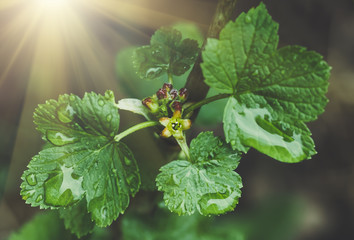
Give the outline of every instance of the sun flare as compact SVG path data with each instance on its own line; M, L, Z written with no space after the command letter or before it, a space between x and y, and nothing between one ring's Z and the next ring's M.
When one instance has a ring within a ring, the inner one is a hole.
M57 9L63 7L71 2L68 0L35 0L39 6L40 6L48 10L49 9Z

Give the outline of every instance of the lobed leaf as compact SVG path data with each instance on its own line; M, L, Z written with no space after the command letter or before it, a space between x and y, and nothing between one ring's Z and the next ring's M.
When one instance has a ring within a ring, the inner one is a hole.
M231 150L218 139L211 132L199 134L197 138L192 141L190 150L191 158L191 162L184 160L179 160L171 162L161 168L156 180L158 190L164 192L164 200L167 207L172 211L181 215L192 215L196 210L203 215L221 214L233 210L238 202L238 199L241 195L242 182L241 178L237 173L233 171L237 166L240 159L240 155ZM205 146L206 141L211 146Z
M280 161L287 162L297 162L311 157L315 152L311 134L304 123L315 120L323 111L328 101L324 94L327 92L330 67L319 54L298 46L289 46L277 50L278 40L278 24L272 20L262 2L258 7L240 15L235 22L228 23L220 34L220 39L209 39L204 52L202 68L206 83L211 87L222 93L229 93L231 97L224 110L224 130L227 142L231 142L233 148L245 152L251 147Z
M134 57L134 62L139 76L144 79L154 79L167 72L177 76L184 74L194 64L199 50L198 43L196 40L188 39L182 39L182 34L178 30L170 28L161 28L155 32L155 33L151 38L150 45L141 47L136 49Z
M140 180L137 164L130 150L122 143L114 142L114 136L118 133L119 121L119 115L115 103L112 91L107 91L104 97L93 93L86 94L82 99L74 95L61 95L57 101L51 100L35 109L34 120L48 146L32 159L22 177L21 194L28 204L45 208L54 208L70 207L85 198L87 203L87 209L98 226L106 226L112 223L126 208L129 202L129 195L135 195L139 188Z

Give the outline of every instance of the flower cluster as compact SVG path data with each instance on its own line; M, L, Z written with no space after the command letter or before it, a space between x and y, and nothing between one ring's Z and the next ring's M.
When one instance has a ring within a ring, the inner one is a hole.
M152 114L156 116L157 118L171 116L177 110L182 111L182 106L188 97L188 93L186 88L182 88L179 90L173 88L172 84L165 83L162 88L159 89L153 96L145 98L142 102L144 106L148 108Z
M189 129L191 126L191 121L188 119L182 119L183 104L186 102L188 96L188 92L186 88L182 88L178 90L173 88L172 84L165 83L153 96L145 98L142 102L144 106L148 108L152 114L158 118L160 123L165 127L161 134L162 137L168 137L173 136L177 139L182 139L184 135L183 136L183 131Z

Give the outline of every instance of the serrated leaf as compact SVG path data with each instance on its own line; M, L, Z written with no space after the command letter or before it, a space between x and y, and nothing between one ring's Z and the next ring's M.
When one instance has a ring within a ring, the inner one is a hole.
M202 54L203 62L201 65L206 83L220 92L227 93L235 93L236 85L246 73L244 72L256 61L258 56L262 56L266 54L270 54L276 49L278 42L278 37L277 32L278 28L278 24L273 21L262 2L257 8L249 10L247 14L243 13L237 18L235 22L229 22L220 33L220 40L214 39L208 39L205 49Z
M129 149L122 143L114 142L114 136L118 133L119 121L119 115L115 103L112 91L107 91L104 97L93 93L86 94L82 99L74 95L61 95L58 101L51 100L35 109L34 120L48 146L32 159L22 177L21 194L28 204L45 208L53 208L68 207L73 205L85 197L87 201L87 209L98 226L106 226L112 223L126 208L129 202L129 195L133 195L138 191L140 184L140 178L136 162Z
M68 229L79 238L93 232L94 226L94 222L92 222L90 214L87 211L87 204L85 199L83 199L76 204L70 207L66 208L61 208L59 211L59 215L64 221L65 228Z
M280 161L287 162L297 162L311 157L315 152L311 134L303 123L314 120L322 113L327 102L326 95L330 68L320 55L312 51L307 51L304 47L294 46L285 47L277 50L278 38L277 32L278 24L274 22L262 2L258 7L240 15L235 22L228 23L220 34L220 40L209 39L203 55L204 62L202 68L206 84L222 93L228 93L234 97L229 100L224 112L224 130L227 141L232 143L233 148L246 152L250 146Z
M231 150L210 132L199 134L197 138L192 141L190 148L191 162L184 160L179 160L171 162L161 168L161 172L156 179L158 190L164 192L164 200L167 207L172 211L181 215L192 215L196 210L203 215L221 214L233 210L236 205L241 194L242 183L241 178L237 173L233 171L237 166L240 159L240 155Z
M156 31L154 35L151 38L150 45L141 47L136 49L134 57L134 62L139 76L144 79L154 79L167 72L177 76L181 75L188 71L192 64L194 64L199 49L197 41L190 39L182 39L182 34L178 30L164 27Z

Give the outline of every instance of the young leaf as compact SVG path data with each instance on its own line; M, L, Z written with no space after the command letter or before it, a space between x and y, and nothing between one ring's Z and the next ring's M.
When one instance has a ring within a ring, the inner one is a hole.
M311 134L304 123L314 120L322 113L327 102L326 95L330 68L320 55L312 51L307 51L304 47L294 46L285 47L277 50L278 39L277 30L279 25L272 20L262 2L258 7L240 15L235 22L229 22L220 34L220 40L210 39L203 54L203 61L202 68L206 84L222 93L229 93L234 96L230 98L224 112L224 130L227 141L232 143L233 148L246 152L250 146L280 161L287 162L297 162L311 157L315 152ZM248 126L253 123L254 128Z
M96 224L103 227L112 223L126 208L129 202L129 195L135 195L140 185L140 178L136 162L130 150L122 143L114 142L114 136L118 133L119 121L119 116L112 91L107 91L104 97L93 93L86 94L82 99L74 95L61 95L57 101L51 100L35 109L34 120L48 146L32 159L22 177L21 194L28 204L45 208L57 208L71 206L86 196L87 208Z
M94 227L94 223L91 221L91 217L90 215L87 211L87 204L85 199L83 199L76 204L72 206L67 208L63 208L59 209L59 215L64 221L65 228L68 229L79 238L93 232Z
M167 72L177 76L179 76L186 72L195 61L199 49L197 41L190 39L182 39L182 34L177 30L170 28L161 28L155 32L155 33L151 38L150 45L138 48L135 52L134 59L134 63L141 78L148 79L154 79Z
M150 120L149 115L149 110L143 105L141 100L132 98L126 98L118 101L117 106L119 109L124 110L130 111L137 114L144 116L147 120Z
M238 202L241 192L242 185L241 178L237 173L233 171L237 166L240 159L240 154L236 153L223 144L220 139L213 136L212 132L206 132L198 135L198 138L192 140L190 148L190 154L192 162L181 160L171 162L161 168L156 180L158 190L164 192L164 200L167 207L172 211L181 215L192 215L197 209L202 215L221 214L233 210Z

